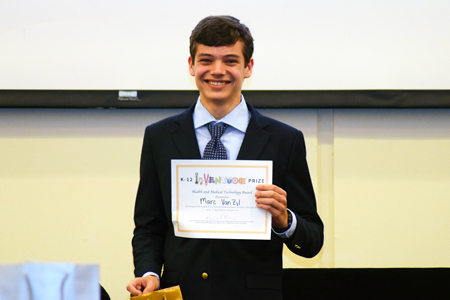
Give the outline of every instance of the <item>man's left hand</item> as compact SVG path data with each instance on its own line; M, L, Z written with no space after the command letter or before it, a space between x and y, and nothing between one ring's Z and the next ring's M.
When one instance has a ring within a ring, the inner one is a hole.
M257 207L265 210L269 212L272 216L272 226L276 228L285 229L289 228L288 227L287 196L287 193L282 189L275 185L266 184L256 185L257 192L255 194Z

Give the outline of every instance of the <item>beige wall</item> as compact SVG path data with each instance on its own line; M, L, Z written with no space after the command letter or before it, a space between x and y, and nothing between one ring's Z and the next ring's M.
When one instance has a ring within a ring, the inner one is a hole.
M113 299L127 299L126 285L133 276L131 248L133 206L138 180L139 158L143 132L146 125L181 110L0 109L0 122L0 263L17 263L25 261L95 263L100 264L101 282ZM311 175L318 199L318 207L326 227L326 239L323 251L315 258L308 260L297 257L285 251L284 257L285 267L449 267L450 203L450 110L309 110L292 109L288 110L262 110L265 114L290 124L302 130L306 139Z

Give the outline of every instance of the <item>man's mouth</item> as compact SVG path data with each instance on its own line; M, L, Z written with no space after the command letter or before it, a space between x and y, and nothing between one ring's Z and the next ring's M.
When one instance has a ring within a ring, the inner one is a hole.
M223 86L229 83L230 82L224 81L217 81L209 80L205 80L208 84L216 86Z

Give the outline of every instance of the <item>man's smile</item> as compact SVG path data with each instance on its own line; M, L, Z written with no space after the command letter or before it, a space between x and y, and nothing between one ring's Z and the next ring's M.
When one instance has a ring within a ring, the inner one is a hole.
M205 82L211 85L218 86L223 86L230 83L229 81L223 81L209 80L205 80Z

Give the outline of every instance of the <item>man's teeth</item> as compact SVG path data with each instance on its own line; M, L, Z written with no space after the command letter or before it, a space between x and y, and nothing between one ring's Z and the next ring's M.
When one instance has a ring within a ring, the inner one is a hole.
M227 83L225 82L218 82L214 81L210 81L208 82L212 85L220 86L218 85L224 85Z

